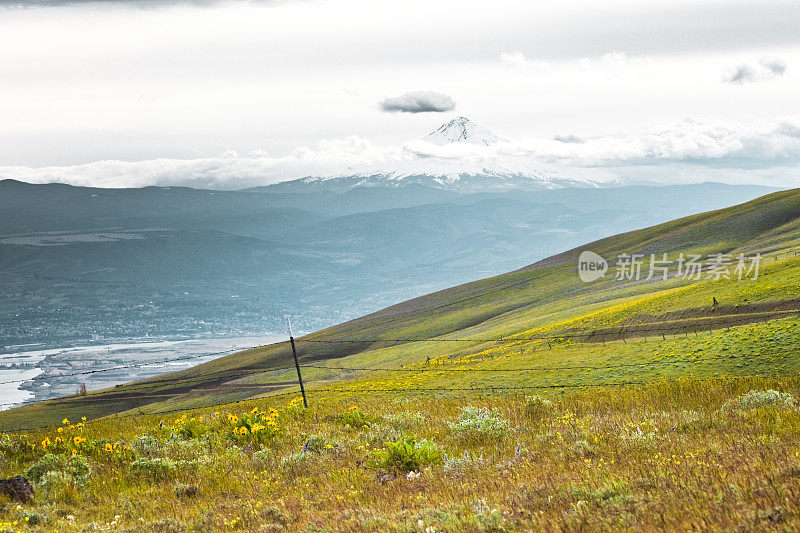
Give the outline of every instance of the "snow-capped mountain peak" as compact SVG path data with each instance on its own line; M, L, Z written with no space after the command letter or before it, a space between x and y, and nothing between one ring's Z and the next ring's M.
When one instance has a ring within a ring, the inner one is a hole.
M504 139L502 139L489 130L475 124L465 117L459 116L440 126L440 127L428 134L425 140L437 144L460 143L468 143L482 145L489 145Z
M391 160L375 162L370 161L349 167L345 172L331 175L311 176L270 186L277 189L299 192L320 189L350 190L357 187L398 188L413 185L421 185L430 188L464 193L495 192L518 190L528 191L569 187L598 187L597 183L581 177L564 177L557 171L541 168L530 161L502 151L503 145L499 144L493 148L481 148L505 141L490 131L477 125L464 117L456 117L430 133L422 140L440 145L440 148L416 144L412 141ZM470 157L459 157L452 154L463 151L468 153ZM448 145L461 144L463 149L451 150ZM462 144L472 144L474 148L468 148Z

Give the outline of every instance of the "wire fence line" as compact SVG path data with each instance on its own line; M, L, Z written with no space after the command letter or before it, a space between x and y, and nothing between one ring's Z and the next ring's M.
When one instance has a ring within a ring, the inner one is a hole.
M643 381L618 382L578 384L553 384L514 386L446 387L410 388L329 388L309 389L305 393L343 393L354 394L417 393L468 392L472 393L479 392L517 391L551 389L569 389L615 387L647 384ZM216 409L222 407L228 407L243 403L289 396L299 396L300 390L276 393L261 397L253 397L209 405L193 407L182 407L154 412L138 411L112 414L104 416L105 419L116 419L146 417L158 417L181 412ZM20 427L11 431L30 431L51 428L54 424ZM147 396L137 396L136 399L158 398L172 395L149 395ZM48 403L70 403L72 402L53 400ZM0 432L6 431L0 427Z
M303 368L345 371L388 372L426 373L446 372L471 372L504 373L542 371L577 370L603 370L617 368L631 368L649 366L656 366L695 363L708 361L708 359L694 358L696 359L678 359L666 361L645 361L634 363L612 363L604 365L578 365L542 366L511 368L451 368L434 366L423 368L413 368L403 367L399 368L371 367L343 367L324 365L305 364L299 365ZM743 359L752 359L754 356L742 355L731 355L718 358L716 360ZM756 357L764 355L773 355L785 353L784 351L762 351Z
M470 393L522 391L529 390L557 390L591 388L618 387L637 385L647 385L645 380L630 381L607 381L596 383L566 383L515 385L488 385L461 387L399 387L395 388L355 387L327 387L307 389L306 393L313 396L322 393L375 394L458 393ZM214 409L221 407L228 407L242 403L291 396L299 396L300 390L285 391L285 383L273 383L271 384L252 384L252 388L264 389L270 387L275 387L276 391L267 391L264 396L247 398L194 407L180 407L168 410L160 410L155 412L135 411L108 415L104 416L112 419L151 416L156 417L181 412ZM170 393L110 397L109 399L118 401L159 399L175 397ZM487 371L508 372L538 370L538 368L530 367L523 369L449 369L456 371L467 371L482 372ZM48 404L79 404L82 397L72 397L48 400ZM689 360L648 362L653 365L663 365L679 363L700 363L702 359ZM26 426L15 431L28 431L52 427L52 424L40 426ZM353 370L398 371L406 371L412 369L369 369L365 368L352 368ZM606 369L610 366L576 365L576 369L592 368L597 369ZM785 351L762 352L758 355L771 355L785 353ZM547 370L561 370L574 369L568 367L548 367ZM311 383L328 382L326 378L307 381ZM724 359L750 358L748 356L729 356ZM642 366L643 363L630 363L623 366ZM335 370L351 370L343 367L330 367ZM288 366L281 369L290 370L294 367ZM33 401L24 403L27 405L39 402ZM308 369L311 365L302 365ZM276 392L282 389L286 392ZM291 388L297 387L294 383Z
M351 367L311 364L302 364L300 368L361 372L443 373L509 373L538 371L543 372L573 370L604 370L618 368L635 368L681 364L699 364L709 360L697 357L690 359L677 359L665 361L645 361L633 363L612 363L604 365L581 365L541 366L514 368L457 368L435 367L430 368L382 367ZM565 384L527 385L515 387L492 386L482 387L444 388L340 389L308 389L308 393L327 392L378 392L416 392L421 390L438 391L530 389L545 388L563 388L593 386L617 386L631 384L640 384L644 382L630 382L620 383L604 382L596 384ZM178 385L203 385L205 390L215 390L226 383L214 384L214 380L222 380L226 377L245 377L277 371L287 371L294 370L293 366L288 366L254 369L245 374L232 371L230 376L216 376L212 379L198 377L162 380L139 387L135 390L162 389ZM86 402L92 401L91 397L77 396L68 396L61 398L0 404L0 406L24 406L46 401L51 405L68 404L80 404L84 397ZM273 382L271 383L236 383L229 386L244 389L266 389L271 387L279 390L285 388L290 382ZM129 396L109 396L105 401L143 400L154 398L174 397L174 393L162 393L160 394L137 394ZM729 355L717 360L755 359L762 356L783 354L786 350L762 351L755 355ZM327 382L327 378L305 380L309 383ZM271 397L281 395L266 391Z
M630 363L612 363L601 365L566 365L554 366L550 365L514 368L449 368L441 366L435 366L423 368L393 367L349 367L319 364L300 364L301 368L338 371L367 372L438 373L507 373L539 371L543 372L573 370L604 370L618 368L635 368L700 363L707 359L697 358L688 359L684 358L664 361L645 361ZM288 366L270 367L262 369L254 369L244 373L240 371L230 371L224 375L168 379L160 379L152 383L138 386L136 390L160 389L180 385L205 385L206 390L215 387L214 381L220 381L231 377L240 378L272 372L295 370L293 366ZM757 356L741 355L729 355L719 359L725 360L740 359L751 359L765 355L778 355L785 351L762 351ZM230 385L245 388L265 388L271 386L284 386L286 383L263 383L245 384L240 383ZM27 402L5 403L0 406L20 406L33 404L43 400L35 400ZM81 397L68 396L70 402L74 402ZM118 400L126 398L112 396L108 400ZM48 403L62 403L57 399L51 399ZM136 398L146 398L148 395L137 395ZM319 380L308 380L312 382Z
M617 331L597 330L574 332L564 332L559 334L518 337L478 338L407 338L385 339L380 338L370 339L309 339L299 338L294 341L298 343L331 344L428 343L523 343L541 340L563 340L596 336L596 337L613 336L618 337L633 333L665 332L676 331L683 333L704 331L706 329L695 326L681 326L669 328L647 328L643 325L621 327ZM0 385L21 383L94 374L185 361L230 354L261 348L269 345L259 345L243 348L147 362L118 365L112 367L51 375L42 375L24 379L0 381ZM764 318L792 313L800 313L800 309L760 313L756 313ZM724 315L717 317L703 317L710 318L737 317L741 315ZM752 314L740 323L752 323ZM276 344L286 343L289 341L280 341ZM269 370L278 370L283 368L277 367ZM4 406L12 404L0 404Z
M690 318L681 320L705 320L712 323L704 324L692 323L680 324L670 327L648 327L648 323L620 326L611 330L612 327L578 331L570 330L550 335L538 335L519 337L453 338L384 338L362 339L343 338L317 339L298 338L294 342L303 343L328 344L340 344L361 343L366 344L395 343L399 344L406 343L501 343L527 342L542 340L565 340L573 338L602 337L618 337L625 334L674 332L687 333L697 333L707 331L710 325L712 330L715 325L725 327L756 322L762 319L771 319L778 316L784 316L794 313L800 313L800 309L763 312L747 314L732 314ZM739 318L732 320L724 320L731 317ZM718 324L711 321L722 322L724 324Z
M234 405L246 402L255 401L257 398L247 398L249 399L237 400L213 405L190 408L183 407L166 410L161 410L157 412L145 412L140 410L135 412L116 413L103 416L104 419L114 419L135 418L149 416L155 417L182 412L204 409L214 409L220 407ZM52 428L54 424L19 427L10 431L29 431ZM296 395L300 393L298 391L273 394L263 399ZM4 428L0 428L0 432L6 431ZM128 411L133 411L134 408Z
M306 390L307 394L328 393L371 394L380 394L397 393L401 394L416 393L442 393L465 392L473 394L477 392L499 392L553 389L557 390L589 388L621 387L635 385L646 385L647 381L624 381L621 382L550 384L511 386L447 387L391 388L351 388L331 387ZM121 419L147 417L161 417L172 414L194 411L217 409L223 407L229 408L234 405L251 402L291 396L299 397L300 391L298 387L298 390L274 393L260 397L253 397L214 404L191 407L180 407L152 412L131 409L126 412L107 415L101 418L108 419ZM31 431L52 428L54 424L20 427L10 431ZM748 376L730 376L729 379L741 379ZM143 400L156 395L136 397ZM5 431L5 428L0 428L0 432Z
M697 363L705 360L696 358L665 361L646 361L634 363L612 363L604 365L581 365L539 366L510 369L446 368L441 367L417 368L345 367L304 363L300 367L339 371L424 373L429 372L468 372L503 373L541 371L586 370L598 370ZM522 343L543 340L560 340L597 335L623 335L627 333L639 333L677 331L687 334L687 327L653 328L635 330L630 327L621 327L617 332L609 333L596 330L577 332L564 332L559 335L516 337L478 338L379 339L294 339L297 342L335 344L358 343L470 342L475 343ZM214 382L231 378L240 379L247 376L294 369L290 364L285 366L252 369L247 371L233 370L212 376L166 379L157 379L151 384L138 385L136 390L162 389L172 386L202 385L207 389L214 387ZM518 387L489 387L410 389L310 389L309 393L326 392L342 392L361 393L378 392L465 391L564 388L594 386L619 386L643 383L639 382L619 383L526 385ZM35 376L31 378L3 381L0 385L93 374L204 358L256 349L264 345L155 361L121 365L52 376ZM74 395L56 399L1 403L0 407L20 407L46 401L50 404L78 404L83 396ZM800 312L800 308L788 310L753 313L746 316L733 314L701 318L714 318L739 317L745 320L740 323L752 323L755 314L764 319ZM160 394L140 394L133 396L110 396L107 401L144 400L154 398L173 397L174 393ZM242 388L266 388L271 386L285 388L286 383L268 384L236 384ZM723 359L744 359L753 357L730 355ZM268 392L271 397L298 393L274 393ZM769 351L758 355L772 355L782 353ZM287 340L274 344L285 344Z

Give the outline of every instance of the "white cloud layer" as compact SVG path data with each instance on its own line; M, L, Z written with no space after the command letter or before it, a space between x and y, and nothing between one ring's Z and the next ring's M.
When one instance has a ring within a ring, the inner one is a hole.
M500 59L502 63L508 67L519 68L526 68L546 71L551 69L550 65L547 60L537 59L529 59L519 50L508 52L504 52L500 54Z
M583 58L577 62L586 70L592 70L592 69L604 71L616 77L622 77L630 75L646 76L651 75L654 62L650 57L629 57L625 51L614 51L603 54L597 59Z
M105 187L172 186L178 185L230 189L261 185L308 176L329 176L377 173L411 174L415 173L448 174L463 172L550 172L566 177L588 177L599 180L642 179L670 182L704 181L708 180L795 185L800 166L800 117L787 117L768 121L723 123L691 118L649 130L639 135L586 137L564 136L554 139L527 137L485 146L457 143L440 146L420 139L397 145L381 145L357 136L319 142L312 146L299 147L283 157L255 151L242 157L233 151L220 156L194 159L158 159L134 162L102 161L72 166L34 168L19 166L0 167L0 178L11 178L37 183L54 182Z

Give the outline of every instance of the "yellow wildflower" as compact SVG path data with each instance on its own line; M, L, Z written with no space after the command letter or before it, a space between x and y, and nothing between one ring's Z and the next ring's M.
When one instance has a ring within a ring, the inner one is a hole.
M58 433L62 433L64 430L64 428L62 427L60 427L57 429Z
M64 418L62 422L62 424L67 425L69 424L69 420L66 418Z
M49 437L47 437L42 441L41 445L43 448L47 448L50 445L50 441Z
M113 452L113 447L111 443L106 443L105 446L105 451L109 453Z

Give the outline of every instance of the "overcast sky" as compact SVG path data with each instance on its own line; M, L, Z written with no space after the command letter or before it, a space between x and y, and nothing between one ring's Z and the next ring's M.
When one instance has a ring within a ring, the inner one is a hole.
M420 159L466 159L475 166L498 161L526 168L549 168L597 179L640 178L662 181L720 181L798 185L800 158L800 1L624 1L588 2L356 0L173 3L118 2L43 2L0 2L0 177L106 186L185 184L234 188L316 174L340 174L370 168L390 168ZM437 148L415 141L456 115L464 115L508 141L489 148Z

